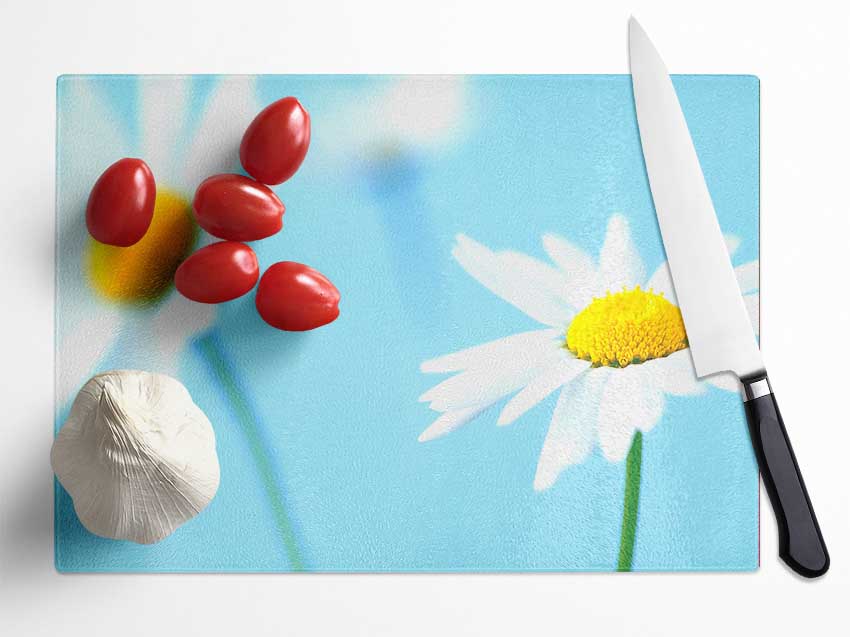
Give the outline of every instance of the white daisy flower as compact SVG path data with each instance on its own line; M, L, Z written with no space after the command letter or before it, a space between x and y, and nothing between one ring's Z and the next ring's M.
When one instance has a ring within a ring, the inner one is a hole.
M497 425L511 424L556 391L560 391L540 457L534 482L535 490L549 489L566 467L582 462L597 443L609 462L623 461L636 431L649 432L662 416L666 395L694 395L705 391L705 384L696 379L667 263L662 264L648 280L625 218L617 214L610 219L598 261L562 237L552 234L543 235L543 246L552 264L515 251L494 251L464 235L459 235L452 255L467 272L485 287L541 324L541 329L520 333L426 361L421 366L422 372L454 374L419 397L441 415L420 435L419 441L431 441L464 425L501 400L511 396L497 417ZM735 268L754 327L758 334L758 261L754 261ZM739 390L734 376L723 373L705 381L730 392ZM739 241L727 238L731 254Z
M57 317L57 405L65 405L114 347L121 347L121 363L174 375L187 340L212 324L214 307L190 302L172 290L173 270L196 243L198 232L190 214L191 198L200 181L213 174L239 170L238 147L242 134L259 108L255 96L253 77L238 77L219 80L196 121L191 77L138 79L137 116L131 123L120 118L119 111L128 105L123 102L114 110L91 78L70 77L59 80L59 121L60 145L57 202ZM86 231L84 212L90 188L107 167L122 157L141 157L150 167L156 180L157 197L153 223L142 241L128 249L97 244Z

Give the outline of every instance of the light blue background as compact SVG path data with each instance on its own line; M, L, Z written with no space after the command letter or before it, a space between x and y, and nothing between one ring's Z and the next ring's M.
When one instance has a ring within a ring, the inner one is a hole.
M468 78L468 119L461 142L435 150L402 148L380 160L356 156L341 166L317 150L333 147L328 119L357 94L385 89L393 77L267 76L257 82L261 104L293 94L312 112L313 146L295 178L276 189L288 208L283 232L254 245L263 268L281 259L306 262L328 275L342 292L341 316L335 323L311 333L289 334L272 330L255 314L252 294L221 307L216 332L250 394L266 450L275 460L275 480L284 493L308 570L611 570L617 565L625 466L607 462L597 450L587 461L564 472L553 488L538 494L531 485L555 398L550 398L509 428L494 425L499 405L459 431L423 445L416 438L436 415L416 398L442 377L419 373L419 363L434 356L536 327L536 323L474 281L450 256L455 234L462 232L494 249L514 249L543 258L541 234L556 231L597 256L610 214L625 214L650 274L664 259L643 165L628 76L488 76ZM668 399L663 419L645 436L642 486L634 565L635 570L753 569L758 561L758 482L739 397L713 388L704 397ZM181 378L215 425L222 472L221 488L209 508L158 545L142 546L98 538L83 530L63 489L57 488L56 567L73 571L288 570L288 564L249 444L196 347L183 354ZM758 79L740 76L682 76L674 79L724 231L743 238L736 264L758 258ZM134 78L93 77L60 80L58 108L63 109L62 81L90 81L132 130L138 120ZM217 79L194 79L193 113L201 110ZM121 350L114 352L106 367L121 366Z

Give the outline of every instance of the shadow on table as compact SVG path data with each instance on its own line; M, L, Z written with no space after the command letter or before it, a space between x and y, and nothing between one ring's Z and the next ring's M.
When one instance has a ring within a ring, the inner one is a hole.
M17 488L13 492L11 501L5 503L4 533L0 537L3 559L0 565L0 597L7 598L13 594L25 594L42 582L44 570L53 568L53 476L49 463L49 447L39 446L26 450L31 456L30 461L23 464L30 470L30 475L20 475L16 477Z

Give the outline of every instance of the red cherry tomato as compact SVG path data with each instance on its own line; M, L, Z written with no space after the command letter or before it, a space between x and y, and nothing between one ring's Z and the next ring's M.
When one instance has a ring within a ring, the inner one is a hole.
M332 322L338 317L340 294L336 287L324 275L308 266L294 262L278 262L271 266L262 276L256 297L256 306L260 315L268 324L281 330L294 331L310 330Z
M285 207L275 193L266 186L244 176L235 174L221 174L209 178L202 182L196 192L193 203L196 218L200 226L216 237L236 241L254 241L273 235L281 229Z
M290 178L297 170L303 161L307 152L310 140L310 116L295 97L287 97L273 103L260 112L246 129L240 145L240 158L243 168L261 183L272 185L280 184Z
M156 192L154 177L146 163L140 159L125 158L119 160L106 169L95 183L90 193L86 210L86 225L93 238L102 243L122 247L128 247L138 242L146 233L153 217Z
M182 295L194 301L205 303L219 303L231 300L244 295L254 287L260 274L256 256L252 249L246 245L238 242L222 241L199 249L181 264L175 274L175 286Z

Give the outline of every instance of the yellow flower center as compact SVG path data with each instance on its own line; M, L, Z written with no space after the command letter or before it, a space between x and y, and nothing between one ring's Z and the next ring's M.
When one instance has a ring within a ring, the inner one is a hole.
M110 300L127 303L152 303L162 297L172 284L175 270L188 255L194 245L197 234L196 226L192 216L190 202L183 196L164 188L157 188L154 213L149 229L140 241L130 247L119 247L102 244L91 238L87 254L86 264L90 283L96 292Z
M680 310L661 295L650 290L646 292L638 286L632 290L626 290L595 299L574 318L568 328L566 336L566 347L579 358L590 361L595 366L623 367L666 356L687 347L687 339Z

